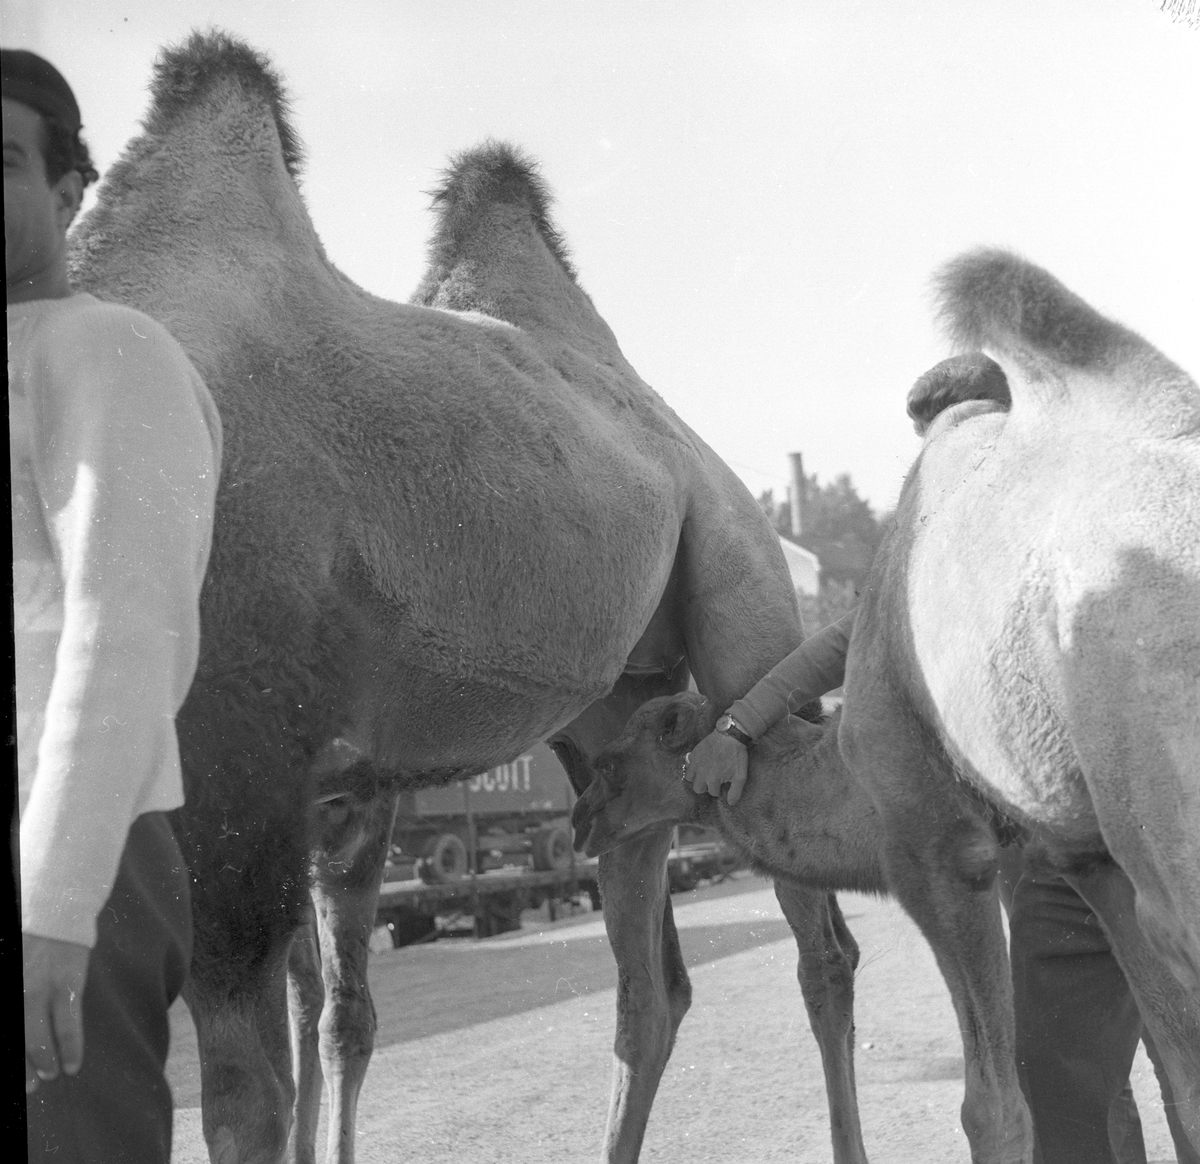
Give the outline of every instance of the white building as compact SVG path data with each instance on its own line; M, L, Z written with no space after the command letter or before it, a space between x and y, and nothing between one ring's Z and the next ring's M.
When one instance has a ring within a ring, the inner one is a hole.
M820 563L816 554L780 536L780 541L792 580L793 585L797 592L807 596L814 597L818 594L820 582Z

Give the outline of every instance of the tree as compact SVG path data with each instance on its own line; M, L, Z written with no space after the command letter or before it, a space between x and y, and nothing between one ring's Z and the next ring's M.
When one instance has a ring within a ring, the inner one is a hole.
M788 501L776 502L770 489L760 496L759 503L780 534L815 553L821 562L821 589L816 599L806 599L801 608L806 628L814 629L835 619L856 605L858 592L865 583L874 554L882 537L883 525L875 516L869 504L858 495L848 474L842 474L823 487L815 475L807 477L802 517L803 526L800 538L791 538L791 507Z

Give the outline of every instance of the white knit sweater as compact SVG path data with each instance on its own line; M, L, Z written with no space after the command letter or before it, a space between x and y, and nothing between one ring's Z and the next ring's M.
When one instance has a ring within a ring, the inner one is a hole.
M22 930L31 934L94 945L97 916L111 890L129 827L138 814L182 805L182 783L174 718L192 681L198 657L198 600L209 551L221 448L220 420L207 388L175 340L157 323L137 311L81 294L8 306L8 322Z

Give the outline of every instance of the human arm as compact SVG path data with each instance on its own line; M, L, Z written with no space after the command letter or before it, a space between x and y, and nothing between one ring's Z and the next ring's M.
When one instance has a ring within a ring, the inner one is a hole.
M37 689L36 716L19 750L34 753L33 781L21 814L22 930L28 934L89 947L95 941L95 920L113 884L129 825L140 812L175 807L183 800L173 719L192 679L198 648L198 595L210 536L217 467L217 434L205 423L199 378L174 341L143 315L98 303L92 311L52 318L36 346L36 372L28 386L36 415L29 441L36 500L29 522L37 527L15 557L48 558L61 593L61 625L44 649L37 646L37 627L29 628L33 663L17 677L31 680L18 690L19 724L26 692ZM18 608L18 654L24 633Z
M787 716L793 707L797 708L842 684L844 678L845 660L856 612L853 611L804 641L769 672L741 699L736 701L728 710L737 726L753 740L759 739L774 723ZM729 782L728 803L732 806L739 800L747 776L748 748L731 736L714 731L692 750L688 764L688 778L692 780L694 791L718 795L722 786Z

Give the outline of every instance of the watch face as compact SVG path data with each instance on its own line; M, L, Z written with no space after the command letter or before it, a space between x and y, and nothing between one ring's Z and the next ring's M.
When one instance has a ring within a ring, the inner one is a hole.
M722 733L728 732L733 723L732 717L728 714L724 714L717 721L715 730Z

